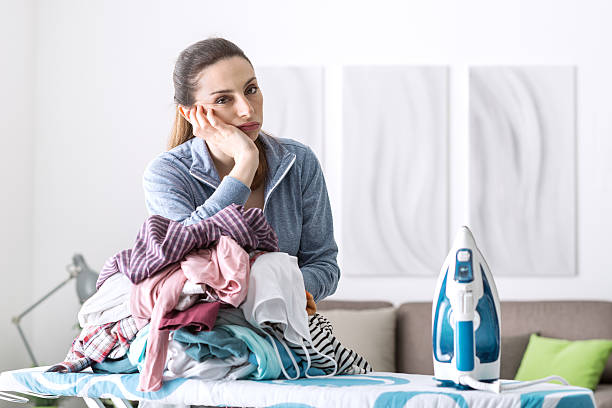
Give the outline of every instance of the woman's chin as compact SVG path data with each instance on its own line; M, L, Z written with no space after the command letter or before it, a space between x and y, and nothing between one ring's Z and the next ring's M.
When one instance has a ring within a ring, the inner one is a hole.
M258 130L254 130L252 131L246 132L247 136L253 141L254 141L258 138L259 132L259 128Z

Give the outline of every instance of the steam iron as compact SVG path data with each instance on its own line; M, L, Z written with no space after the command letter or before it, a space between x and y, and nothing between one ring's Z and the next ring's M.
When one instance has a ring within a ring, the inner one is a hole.
M500 367L500 305L496 287L489 268L477 246L469 227L463 226L459 231L440 271L435 293L432 310L432 331L434 374L435 379L441 382L443 386L454 386L458 388L480 388L473 383L499 383Z

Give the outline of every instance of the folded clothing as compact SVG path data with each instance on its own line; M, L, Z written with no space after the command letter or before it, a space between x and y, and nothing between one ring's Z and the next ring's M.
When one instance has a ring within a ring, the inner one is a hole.
M237 324L219 324L209 331L194 332L191 328L183 327L171 333L173 340L169 341L163 379L186 377L212 380L221 379L240 379L271 380L281 378L281 373L287 378L309 377L333 374L362 374L372 371L367 361L352 350L343 347L334 335L331 323L322 315L316 314L309 319L309 326L312 342L301 347L290 344L288 348L282 340L267 335L260 330L249 325L239 309L221 308L216 321L232 321ZM132 372L136 366L142 369L150 324L139 331L131 343L126 357L119 360L108 359L100 364L94 364L92 368L97 372Z
M266 328L273 331L285 340L297 345L310 341L310 332L308 326L308 316L306 310L306 298L303 277L298 265L297 258L286 253L278 252L270 252L258 256L251 267L249 281L249 289L245 302L239 307L243 310L246 320L253 326L259 328Z
M321 370L325 375L366 373L372 371L370 364L355 352L344 347L333 334L332 324L323 316L316 313L309 317L305 309L307 304L302 276L295 257L279 252L258 254L251 266L249 288L246 301L240 306L247 321L252 325L269 334L268 339L278 354L277 358L282 360L279 350L285 349L287 357L298 356L294 361L295 374L290 374L282 364L281 369L286 378L295 378L314 375L309 371L305 373L300 371L299 361L307 361L307 366ZM277 342L271 339L277 339L282 347L277 347ZM287 348L291 349L291 354Z
M304 348L290 344L288 345L294 353L302 360L310 360L312 367L321 369L326 374L335 373L337 375L347 374L345 375L363 374L373 371L368 361L351 349L345 348L333 334L333 329L332 325L327 318L317 313L309 318L309 326L312 342L304 345Z
M268 251L278 251L278 239L274 231L267 221L261 209L257 208L250 208L244 211L242 206L231 204L214 215L195 224L187 226L155 214L145 221L138 234L133 248L121 251L107 260L98 278L96 286L98 289L103 284L105 280L116 273L121 273L125 275L135 284L157 273L167 266L180 261L190 252L194 249L208 248L212 245L222 236L229 236L248 252L257 249Z
M201 301L208 302L214 302L219 301L219 297L216 295L215 291L203 284L196 284L187 280L179 297L177 305L175 306L175 310L182 311Z
M224 325L219 327L228 331L233 336L245 342L252 354L251 362L258 368L247 378L257 380L267 380L278 379L283 368L281 365L282 361L277 357L271 344L264 338L247 327L235 325Z
M179 264L174 263L159 273L146 279L132 287L131 300L131 309L134 317L137 321L146 323L150 318L150 331L146 347L146 353L143 368L140 376L139 387L141 391L157 391L161 386L169 339L169 331L160 329L160 320L175 307L186 279L180 268Z
M220 306L220 302L203 302L195 304L189 308L183 311L172 310L160 319L159 330L176 330L184 327L196 332L204 330L211 330L214 326Z
M124 275L120 274L116 274L108 278L94 295L84 302L78 313L78 317L79 323L82 328L89 326L99 326L104 324L113 323L130 316L131 314L129 305L132 282Z
M127 354L122 357L118 359L112 359L108 358L101 362L94 362L91 367L94 373L105 374L128 373L135 373L139 371L137 366L131 363L127 355Z
M150 324L148 324L141 329L140 329L130 344L127 354L129 360L131 364L137 366L138 370L142 371L144 364L146 352L146 348L150 331Z
M167 369L164 373L164 379L181 378L195 378L209 380L235 380L245 378L257 368L249 362L249 354L239 355L231 355L225 358L209 358L203 361L197 361L190 357L185 351L186 347L182 343L175 341L171 341L169 345L166 365Z
M135 319L145 322L150 319L151 328L147 343L144 365L140 377L139 388L143 391L156 391L162 386L164 364L167 356L169 330L161 323L162 319L176 307L181 293L188 278L192 283L205 283L213 288L221 299L230 303L241 301L245 296L249 272L248 255L231 237L221 236L213 249L191 252L182 262L169 265L160 272L134 285L132 289L130 306ZM196 311L214 312L201 323L201 327L211 328L216 318L219 305L212 307L204 306Z
M188 254L180 264L182 270L188 281L197 284L204 284L215 292L219 300L237 307L243 302L247 295L250 265L248 253L232 238L225 236L221 236L216 244L210 248L195 250Z
M216 326L213 330L209 331L194 332L188 329L184 328L177 330L173 333L173 341L181 343L185 348L185 353L193 359L200 362L210 358L217 358L224 359L232 356L241 357L248 357L249 349L244 341L234 336L222 326Z
M71 349L63 362L50 367L47 371L52 372L78 372L90 366L92 362L101 362L108 358L118 359L124 356L129 348L130 341L136 336L140 327L131 315L115 323L111 323L99 326L85 327L81 333L73 342Z
M295 353L295 351L289 348L285 348L283 344L277 338L266 336L266 341L275 343L275 347L279 351L280 359L288 378L302 378L307 376L311 377L318 376L324 376L329 373L313 365L309 365L308 361ZM297 372L296 369L295 362L297 365Z

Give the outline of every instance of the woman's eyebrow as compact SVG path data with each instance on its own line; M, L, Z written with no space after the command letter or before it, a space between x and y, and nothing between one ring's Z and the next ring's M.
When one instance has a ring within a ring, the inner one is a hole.
M228 93L232 91L233 90L227 89L225 90L221 90L213 92L209 95L212 95L220 93ZM243 87L245 87L251 82L255 79L257 78L254 76L247 81Z

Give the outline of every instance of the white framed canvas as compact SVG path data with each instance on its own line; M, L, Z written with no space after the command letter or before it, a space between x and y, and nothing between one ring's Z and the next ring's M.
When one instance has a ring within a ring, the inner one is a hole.
M576 275L576 99L575 91L576 71L574 66L472 67L470 71L469 214L471 227L494 275L522 276Z
M351 66L343 69L342 176L342 227L343 275L436 276L447 249L448 231L448 68L435 66Z

